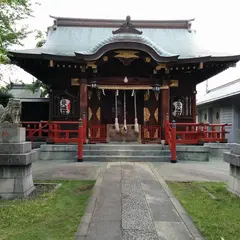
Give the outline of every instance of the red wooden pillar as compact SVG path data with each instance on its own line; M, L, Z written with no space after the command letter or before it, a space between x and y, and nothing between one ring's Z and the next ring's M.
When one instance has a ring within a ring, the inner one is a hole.
M169 102L170 104L170 95L169 86L166 85L161 87L161 101L160 101L162 105L161 108L161 123L162 135L162 139L165 139L165 123L167 119L166 120L167 115L170 115L169 111L170 109Z
M83 137L82 124L82 120L80 117L79 121L78 132L78 157L77 161L79 162L83 162Z
M86 115L84 112L82 116L82 120L83 134L83 143L86 144L86 140L87 130L87 122Z
M176 148L176 125L175 121L172 122L171 131L171 163L177 163Z
M193 123L196 123L197 107L196 106L196 91L194 90L192 98L192 111L193 119Z
M80 82L80 118L82 118L83 124L83 128L85 128L85 130L83 130L83 135L84 133L83 139L84 137L84 142L86 142L87 129L86 131L87 125L86 121L87 113L87 109L88 103L87 92L88 90L87 83L86 79L81 79Z

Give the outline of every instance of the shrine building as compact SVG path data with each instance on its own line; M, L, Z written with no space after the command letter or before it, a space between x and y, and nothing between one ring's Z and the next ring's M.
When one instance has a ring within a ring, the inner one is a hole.
M180 123L196 123L196 85L230 67L234 66L240 59L240 55L228 55L212 53L202 49L197 45L195 31L190 28L193 19L187 20L148 21L144 20L131 20L129 16L124 20L88 19L53 17L54 21L53 25L49 27L46 43L39 48L11 51L11 61L44 83L50 86L49 99L49 119L38 119L42 120L76 122L82 117L86 117L87 123L86 138L104 139L106 142L117 141L141 142L142 139L164 139L166 119Z

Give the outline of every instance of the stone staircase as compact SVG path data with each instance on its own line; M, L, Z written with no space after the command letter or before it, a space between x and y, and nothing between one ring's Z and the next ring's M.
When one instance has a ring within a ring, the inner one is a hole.
M158 144L135 144L90 144L84 145L83 156L83 161L134 161L138 162L142 161L165 162L170 162L170 151L166 146L162 147L162 145ZM77 157L77 145L52 145L46 144L40 146L40 160L67 160L76 161Z

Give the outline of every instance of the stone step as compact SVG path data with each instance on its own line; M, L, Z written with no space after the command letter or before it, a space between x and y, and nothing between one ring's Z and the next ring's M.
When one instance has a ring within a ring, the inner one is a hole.
M147 157L154 156L166 156L170 155L170 151L168 150L151 150L141 149L137 150L121 149L117 149L105 150L99 149L101 150L84 150L83 152L83 156L87 155L89 156L93 155L98 156L96 155L117 156L149 156Z
M108 155L110 156L102 155L87 155L83 156L83 161L91 161L95 162L102 161L111 162L118 161L137 162L169 162L170 160L170 155L168 156L141 156L118 156L112 155L114 156Z
M95 162L94 157L96 157L99 162L101 158L105 161L111 161L111 159L124 159L124 161L128 158L133 158L145 159L145 161L156 161L156 158L161 157L167 157L167 161L169 161L171 155L169 150L169 146L163 146L160 144L85 144L83 152L83 157ZM63 160L76 161L77 155L77 145L71 145L51 144L45 144L40 147L40 160ZM209 161L209 147L199 146L181 145L177 145L177 159L180 161L184 160L195 161Z
M87 144L89 145L84 145L84 150L111 150L115 149L120 150L156 150L163 150L163 146L160 144Z
M84 150L116 150L114 149L123 150L167 150L170 148L167 146L163 146L159 144L87 144L85 145L84 146ZM40 146L41 151L45 151L47 152L52 151L56 151L65 152L65 151L69 152L73 151L77 151L77 145L67 145L45 144Z

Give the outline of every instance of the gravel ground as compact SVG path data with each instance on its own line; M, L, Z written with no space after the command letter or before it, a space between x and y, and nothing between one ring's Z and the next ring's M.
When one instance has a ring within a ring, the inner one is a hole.
M35 188L35 190L27 197L23 199L29 200L30 199L32 200L37 198L41 196L42 194L49 193L54 190L57 185L57 183L36 183L34 184Z

